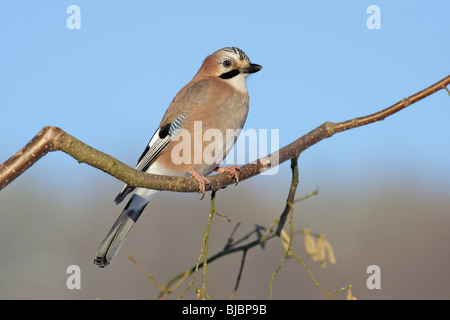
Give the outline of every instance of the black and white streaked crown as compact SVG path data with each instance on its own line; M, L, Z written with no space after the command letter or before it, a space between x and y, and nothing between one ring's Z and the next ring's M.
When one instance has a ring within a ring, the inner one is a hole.
M248 57L244 51L236 47L226 47L221 50L228 52L233 53L237 56L238 56L241 61L250 61Z

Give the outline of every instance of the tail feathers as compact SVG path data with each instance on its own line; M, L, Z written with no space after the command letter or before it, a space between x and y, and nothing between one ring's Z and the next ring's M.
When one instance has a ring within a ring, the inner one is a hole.
M121 191L116 197L114 200L114 201L116 205L123 201L124 198L136 188L125 185Z
M104 240L98 248L94 262L98 266L103 268L110 264L116 254L122 245L125 238L147 205L149 200L143 198L134 194L116 221Z

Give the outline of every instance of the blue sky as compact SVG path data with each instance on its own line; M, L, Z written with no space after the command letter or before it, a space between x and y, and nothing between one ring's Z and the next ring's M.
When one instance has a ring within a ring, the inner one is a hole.
M174 95L192 78L207 55L225 46L236 46L244 50L253 62L263 65L264 69L248 79L251 106L245 129L279 129L280 147L287 144L326 121L341 121L371 113L386 107L450 74L450 1L346 1L345 5L336 1L165 1L75 1L2 1L0 5L0 32L2 47L0 54L0 163L15 153L45 125L58 126L81 140L134 166ZM370 179L376 177L386 181L410 178L427 190L434 185L449 186L450 136L450 97L443 90L384 121L339 134L307 150L302 157L301 178L314 186L333 180ZM36 179L44 183L62 182L58 178L71 179L66 188L78 188L104 174L80 166L67 155L49 154L19 180ZM68 30L66 8L74 3L81 8L81 30ZM381 30L367 29L367 7L374 4L381 9ZM282 178L290 173L286 165L279 170ZM112 179L103 179L101 183L110 183Z

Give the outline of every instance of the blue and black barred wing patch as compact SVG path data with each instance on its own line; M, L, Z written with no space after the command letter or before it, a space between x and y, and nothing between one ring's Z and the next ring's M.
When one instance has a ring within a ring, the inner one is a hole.
M136 168L137 170L146 171L152 163L161 153L170 142L172 137L182 125L183 122L187 115L188 114L184 113L171 123L168 123L160 127L155 133L141 156L138 161L137 167Z
M148 144L146 148L140 157L137 164L136 169L145 172L155 160L167 146L170 142L172 137L182 125L183 121L187 117L187 113L184 113L171 123L168 123L162 126L156 131ZM122 190L116 197L114 201L118 204L130 193L135 189L135 187L125 186Z

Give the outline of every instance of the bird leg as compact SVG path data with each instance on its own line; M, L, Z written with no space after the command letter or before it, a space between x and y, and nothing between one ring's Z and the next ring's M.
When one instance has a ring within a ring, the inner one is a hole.
M236 165L235 166L219 167L218 167L213 170L219 173L227 172L231 174L236 181L236 185L238 184L239 180L240 167Z
M210 185L211 184L209 179L208 179L204 176L200 174L196 171L192 169L190 169L186 172L192 175L192 177L196 179L199 185L200 193L202 193L202 196L200 200L201 200L204 198L206 189L206 185Z

